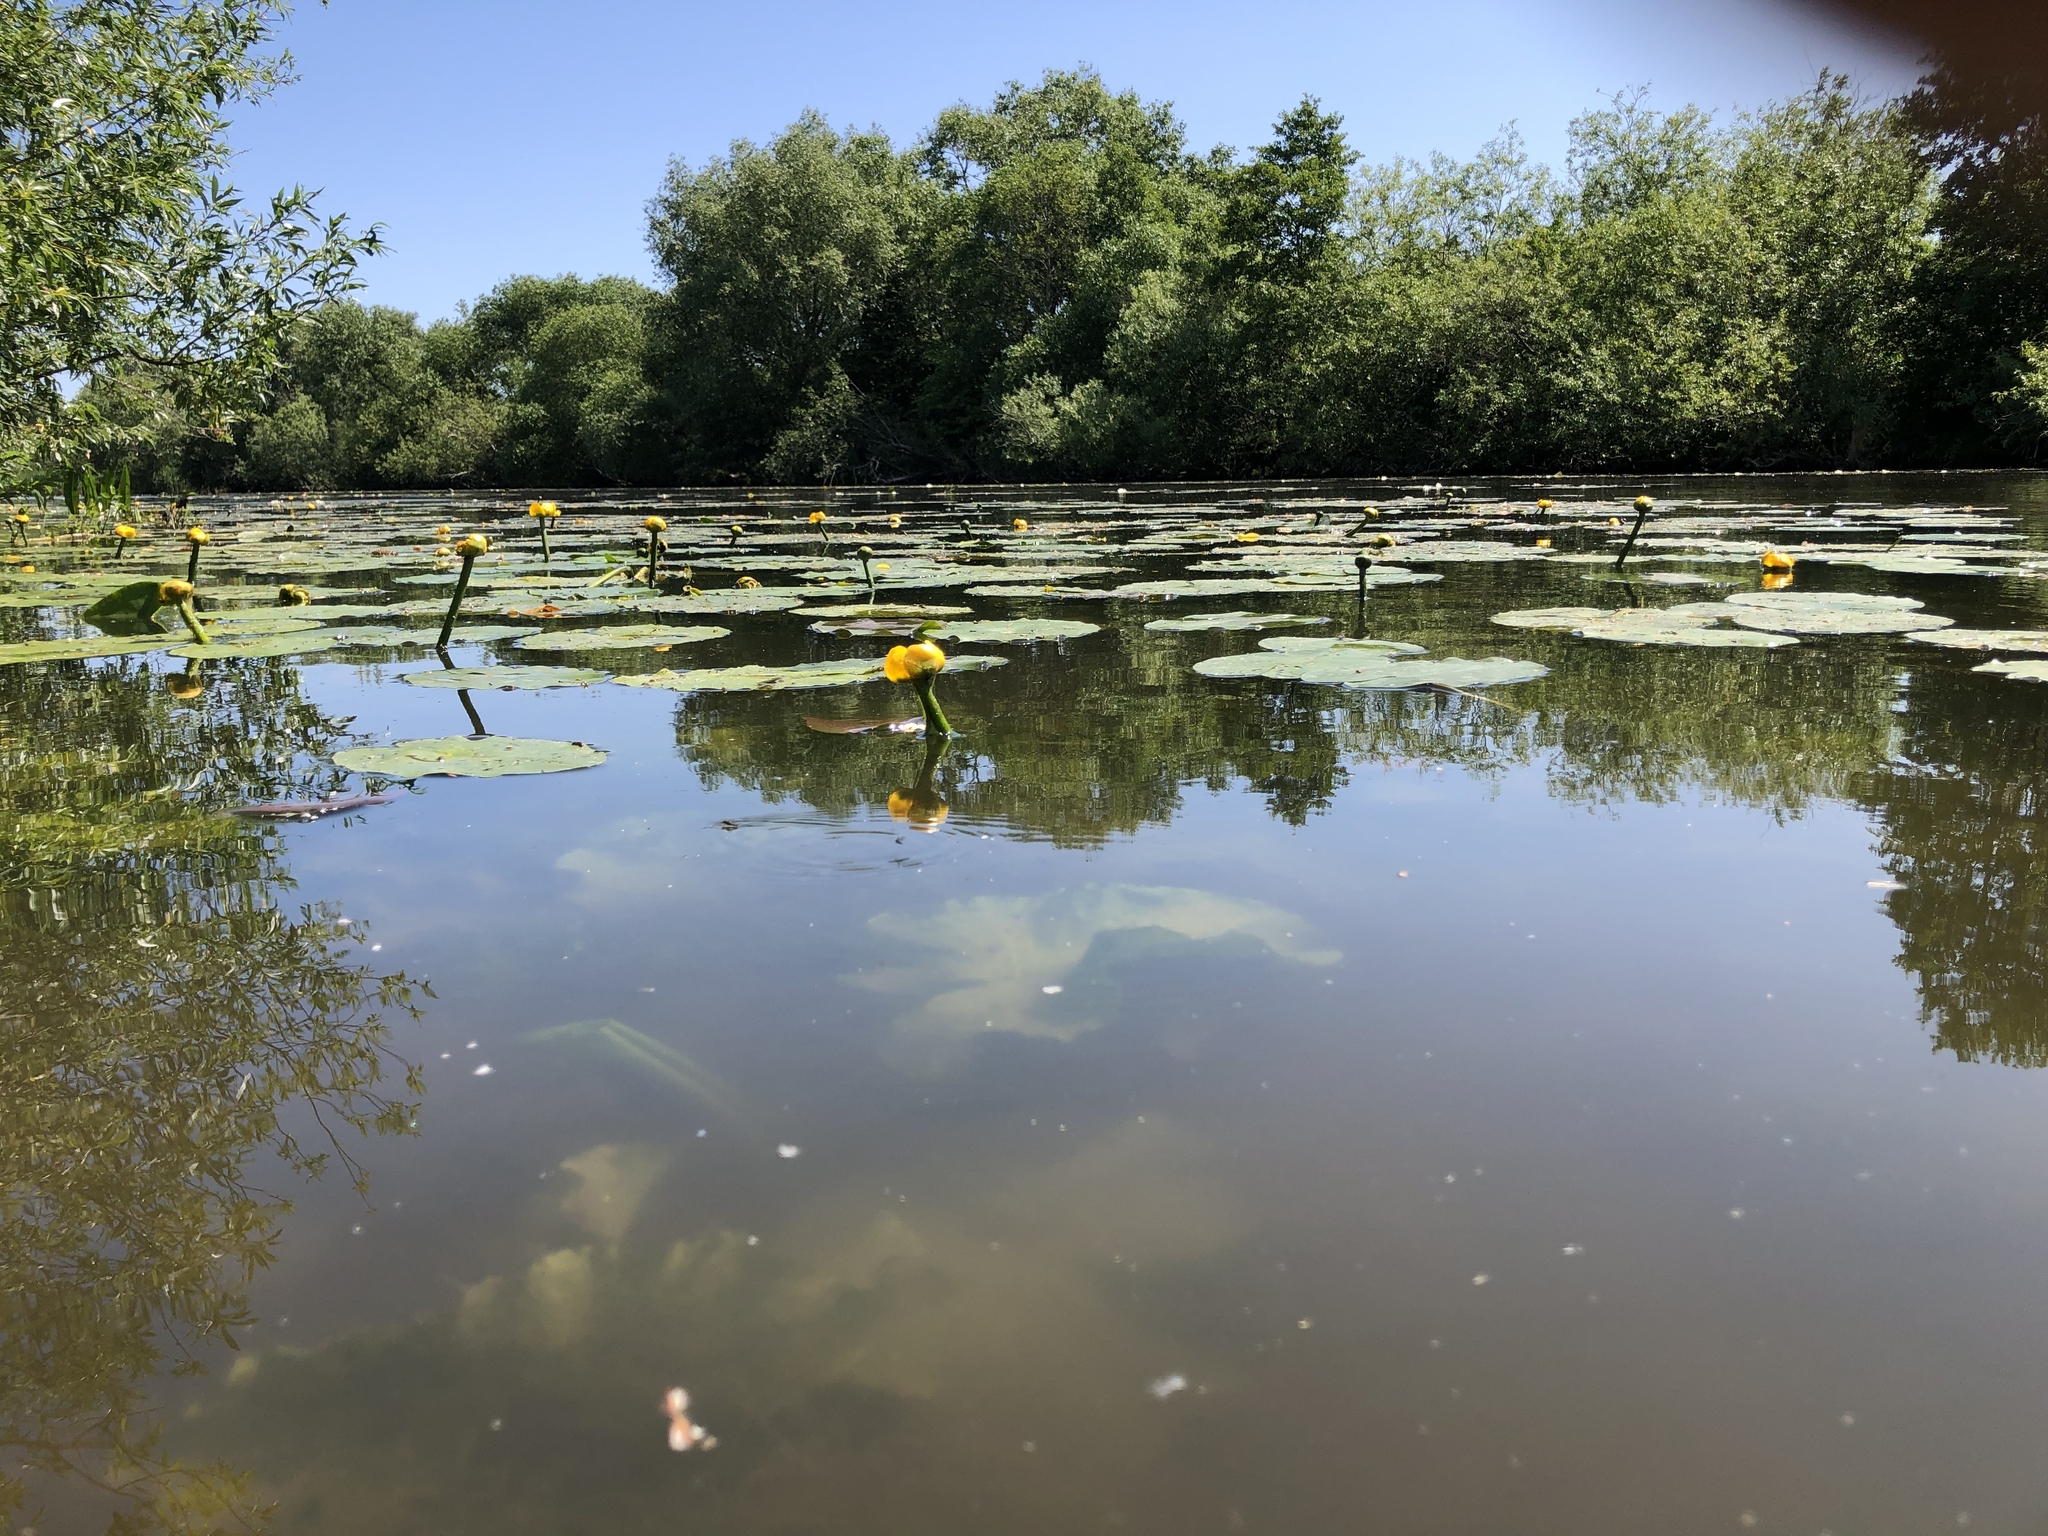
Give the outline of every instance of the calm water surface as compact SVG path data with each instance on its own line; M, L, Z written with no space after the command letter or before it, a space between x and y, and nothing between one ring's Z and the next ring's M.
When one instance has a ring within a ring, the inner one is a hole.
M257 1161L248 1182L292 1201L231 1352L201 1337L205 1376L142 1378L173 1453L248 1469L285 1533L1167 1533L2048 1532L2048 1000L2043 931L2048 688L1971 671L1987 657L1883 636L1814 637L1773 653L1628 647L1488 623L1503 608L1621 602L1587 564L1469 563L1371 597L1371 632L1455 655L1533 657L1549 677L1473 693L1373 692L1194 675L1195 660L1255 648L1254 634L1147 632L1146 620L1232 606L1356 618L1344 592L1145 604L952 598L984 614L1087 618L1099 634L1006 652L1009 666L940 682L959 739L927 777L918 736L817 734L804 717L902 713L902 689L684 695L614 686L467 695L489 732L598 743L602 769L541 777L428 781L358 815L266 829L210 809L345 782L310 768L345 738L466 733L456 694L392 683L432 659L210 661L193 698L165 688L165 657L0 668L0 750L11 782L6 1028L32 1031L155 985L276 1036L280 1019L347 1016L352 974L431 983L386 1016L391 1054L424 1070L415 1135L339 1135L369 1186ZM2042 547L2048 491L2038 479L1882 477L1667 482L1659 497L1748 504L1992 506ZM2048 624L2043 582L1801 565L1799 587L1910 595L1963 626ZM6 1407L27 1446L123 1369L121 1348L59 1327ZM762 613L681 657L605 653L615 671L861 654L879 643L814 638L788 613ZM11 1156L17 1186L52 1180L51 1227L86 1163L80 1141ZM41 1478L17 1524L96 1530L76 1480ZM47 1325L53 1258L16 1232L7 1283ZM133 1113L185 1137L158 1103L97 1083L95 1145ZM139 1165L132 1200L194 1241L226 1218L152 1193ZM678 1384L716 1448L671 1452L661 1396ZM1078 490L1023 499L1033 523L1116 514ZM171 781L210 807L200 835L138 796ZM1295 499L1393 500L1401 487L1268 488L1273 514ZM1243 487L1129 498L1246 515ZM494 646L457 651L463 663L567 661ZM197 932L186 973L148 970ZM287 1104L282 1126L318 1146L320 1127ZM1688 567L1754 588L1753 566ZM190 1070L235 1083L234 1051ZM734 502L670 498L679 520Z

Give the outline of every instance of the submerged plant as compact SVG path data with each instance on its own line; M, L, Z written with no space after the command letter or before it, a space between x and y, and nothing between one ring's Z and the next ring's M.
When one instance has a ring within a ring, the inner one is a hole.
M462 564L455 585L450 605L436 643L437 648L443 649L447 646L469 583L475 560L489 549L489 540L483 534L472 534L462 539L455 547L455 553L461 556Z
M169 580L158 585L158 598L160 606L175 606L195 644L210 644L211 638L201 623L192 604L196 588L191 581Z
M188 528L186 536L190 549L186 582L196 584L199 556L201 548L210 541L211 534L203 527L195 526Z
M927 736L935 739L952 734L950 724L936 699L933 686L936 676L946 665L946 654L932 641L920 638L911 644L892 648L885 657L884 674L890 681L910 683L916 688L925 719Z

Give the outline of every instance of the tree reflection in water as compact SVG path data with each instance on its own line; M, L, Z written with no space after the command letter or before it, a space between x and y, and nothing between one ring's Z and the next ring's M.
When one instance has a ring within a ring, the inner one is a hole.
M349 1139L410 1128L420 1079L390 1053L383 1012L414 1013L412 984L352 961L365 932L327 906L287 909L278 898L292 887L272 833L219 814L223 805L326 787L316 763L347 730L300 696L296 671L278 662L238 663L170 682L131 662L96 668L76 664L0 669L0 967L0 1428L0 1515L29 1519L44 1498L95 1511L110 1532L207 1530L256 1517L249 1476L225 1464L186 1465L163 1453L147 1397L159 1373L196 1371L203 1347L229 1345L250 1321L245 1286L273 1257L286 1200L252 1181L266 1158L309 1178L335 1160L364 1188Z

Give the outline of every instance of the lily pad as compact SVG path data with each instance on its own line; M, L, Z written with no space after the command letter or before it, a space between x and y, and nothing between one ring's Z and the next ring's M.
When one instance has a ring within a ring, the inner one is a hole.
M404 681L417 686L460 689L464 688L534 690L558 687L581 686L604 681L609 674L595 669L523 665L509 665L414 671L404 675Z
M306 616L303 609L274 608L265 610L201 615L202 624L209 632L222 637L233 636L278 635L321 628L321 620Z
M658 647L698 643L725 637L730 631L717 625L677 628L655 624L637 624L558 630L528 635L517 642L516 648L546 651L571 651Z
M796 615L823 618L847 618L860 617L882 619L959 617L970 614L972 610L966 606L927 604L881 604L847 604L799 607L793 610Z
M1897 633L1950 627L1953 620L1916 611L1922 606L1917 599L1855 593L1783 591L1733 594L1725 602L1735 623L1746 628L1784 633L1833 635Z
M340 645L358 648L380 648L433 647L438 637L438 630L433 628L377 625L338 627L334 630ZM532 625L458 625L451 633L450 644L478 644L535 635L540 627Z
M555 773L597 766L608 760L606 752L583 743L511 737L445 737L407 740L387 745L346 749L334 754L335 765L356 773L403 780L436 775L486 777Z
M779 611L800 606L805 596L798 591L761 588L707 591L692 595L634 597L629 604L633 610L661 614L736 614Z
M1261 614L1242 611L1226 611L1183 618L1166 618L1150 621L1143 627L1149 631L1178 632L1222 631L1253 631L1279 627L1321 625L1331 622L1328 618L1287 613Z
M1631 608L1608 610L1585 607L1559 607L1516 610L1492 615L1492 622L1508 627L1563 630L1585 638L1630 644L1667 645L1701 648L1771 649L1798 643L1786 635L1720 627L1720 620L1735 616L1723 603L1689 603L1660 608Z
M1610 610L1584 606L1558 606L1506 611L1491 616L1491 622L1507 627L1569 631L1576 631L1584 625L1605 618Z
M2018 681L2048 682L2048 661L1991 661L1972 668L1973 672L1996 674Z
M112 635L138 636L162 632L162 626L153 618L162 606L159 599L160 579L152 578L127 584L105 595L91 605L82 616L88 622ZM53 604L62 600L53 595L48 597L38 594L33 597L36 605ZM69 601L81 600L74 596Z
M0 666L35 662L67 660L135 653L165 649L175 642L173 637L166 634L153 637L128 637L106 636L64 640L47 640L0 644Z
M1418 657L1421 647L1381 641L1284 637L1261 642L1261 651L1206 659L1195 664L1194 671L1212 677L1278 679L1362 689L1399 689L1428 686L1462 689L1490 687L1533 680L1547 675L1548 668L1539 663L1502 657L1480 659Z
M192 659L239 658L263 658L320 652L336 647L340 642L332 632L324 631L315 626L310 631L281 634L260 634L243 637L226 635L205 644L189 643L175 647L170 654Z
M774 691L848 686L883 681L883 659L878 656L793 664L786 666L751 665L678 671L670 670L614 679L621 686L655 688L678 692L718 691L727 692ZM947 658L946 672L975 671L1005 665L1005 658L989 656L955 656Z
M2048 630L1996 630L1952 628L1943 630L1914 632L1906 637L1912 641L1953 648L1998 651L2033 652L2048 652Z

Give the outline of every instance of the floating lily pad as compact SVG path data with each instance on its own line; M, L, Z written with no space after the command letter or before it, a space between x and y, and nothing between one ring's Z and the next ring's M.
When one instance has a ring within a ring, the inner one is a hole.
M211 633L224 637L284 634L321 628L321 621L316 617L308 617L303 609L272 608L250 612L201 615L202 625Z
M1583 607L1559 607L1516 610L1492 615L1492 622L1508 627L1563 630L1586 638L1622 643L1710 648L1768 649L1798 643L1787 635L1719 627L1721 620L1735 616L1724 604L1692 603L1660 608L1630 608L1611 610Z
M957 617L970 614L972 610L966 606L927 604L882 604L847 604L799 607L793 610L796 615L823 618L848 618L859 617L884 619Z
M1852 593L1783 591L1733 594L1725 602L1735 623L1746 628L1784 633L1830 635L1896 633L1950 627L1953 620L1919 612L1920 602L1910 598Z
M516 648L546 651L571 651L658 647L698 643L725 637L731 632L723 627L705 626L677 628L655 624L637 624L558 630L529 635L517 642Z
M380 648L433 647L438 639L438 630L434 628L366 625L355 627L341 626L334 630L340 645L357 648ZM450 644L478 644L533 635L539 633L539 625L487 625L458 625L451 633Z
M432 775L491 777L554 773L597 766L607 761L607 753L584 743L509 737L447 737L408 740L387 745L346 749L334 754L334 764L352 772L394 779L414 779Z
M1207 659L1194 665L1194 671L1212 677L1279 679L1363 689L1399 689L1428 686L1462 689L1490 687L1533 680L1547 675L1548 668L1539 663L1502 657L1480 659L1418 657L1421 647L1381 641L1284 637L1261 642L1261 651Z
M0 644L0 666L35 662L67 660L135 653L165 649L175 643L175 636L159 635L154 637L129 637L105 636L66 640L47 640Z
M934 632L939 638L966 643L1027 643L1077 638L1098 632L1100 626L1075 620L1039 619L1013 620L969 620L944 623Z
M1240 611L1226 611L1183 618L1166 618L1150 621L1143 627L1149 631L1179 632L1222 631L1254 631L1280 627L1321 625L1331 622L1328 618L1284 613L1263 614Z
M670 596L635 596L629 606L639 611L661 614L734 614L781 611L799 606L804 600L804 594L791 590L775 590L763 588L700 592L695 595L682 594Z
M1944 630L1916 632L1908 635L1908 639L1921 643L1961 649L2026 652L2048 652L2048 630L1995 630L1952 628Z
M614 679L619 685L662 689L677 692L720 691L729 692L824 688L864 684L883 680L883 660L878 656L776 666L752 665L679 671L671 670ZM989 656L949 656L945 671L956 672L983 670L1006 664L1004 658Z
M509 665L417 671L405 674L404 681L417 686L440 688L462 688L534 690L571 686L581 686L604 681L609 674L595 669L525 665Z
M332 632L324 631L315 626L307 631L282 634L260 634L243 637L224 635L205 644L189 643L175 647L170 654L193 659L236 658L263 658L320 652L336 647L340 642Z
M1991 661L1970 669L1974 672L2002 675L2011 680L2039 682L2048 682L2048 660L2038 661Z

